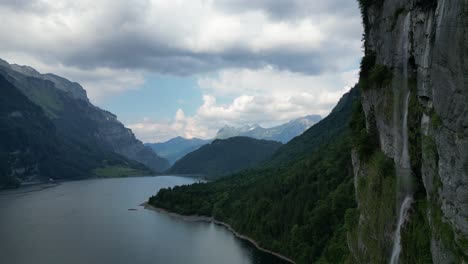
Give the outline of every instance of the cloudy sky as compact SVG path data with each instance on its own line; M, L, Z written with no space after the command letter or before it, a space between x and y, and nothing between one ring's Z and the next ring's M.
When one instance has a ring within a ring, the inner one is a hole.
M119 119L134 131L138 138L146 142L158 142L177 136L210 138L224 125L240 125L257 123L269 126L309 114L326 115L342 95L356 82L361 50L362 32L357 2L353 0L81 0L0 0L1 34L0 57L12 63L32 66L42 72L52 72L82 84L93 103L118 115Z

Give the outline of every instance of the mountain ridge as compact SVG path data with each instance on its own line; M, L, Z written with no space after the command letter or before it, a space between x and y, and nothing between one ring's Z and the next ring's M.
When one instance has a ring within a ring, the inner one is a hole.
M0 74L3 79L2 85L6 87L12 87L24 95L28 100L17 99L24 104L33 104L38 106L49 121L55 128L54 133L58 140L58 147L63 159L61 165L68 167L72 178L93 176L93 169L114 168L119 164L126 164L139 169L146 174L163 171L169 167L169 163L155 154L152 150L144 146L133 134L130 129L126 128L117 120L116 116L93 105L87 100L85 91L80 85L51 74L42 75L29 66L13 66L2 60L0 64ZM67 172L63 175L47 175L53 178L67 178ZM34 173L37 179L42 178L38 173ZM21 107L15 104L10 107ZM10 122L6 118L3 122Z
M301 134L309 128L316 123L321 120L321 116L317 115L309 115L303 117L297 118L280 125L269 128L264 128L258 124L250 125L246 125L238 128L230 126L225 126L218 131L215 137L219 139L224 139L237 136L244 136L259 139L271 140L286 143L295 137Z
M202 146L208 144L213 141L209 139L205 140L197 138L193 138L189 139L178 136L167 141L158 143L145 143L145 145L153 149L153 151L162 157L166 158L170 163L172 165L178 160L189 153L196 150Z

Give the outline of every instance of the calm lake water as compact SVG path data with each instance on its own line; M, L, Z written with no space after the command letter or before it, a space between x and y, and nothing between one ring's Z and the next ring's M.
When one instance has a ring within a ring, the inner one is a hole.
M5 264L28 263L75 263L79 264L98 263L149 263L172 264L242 264L285 263L275 257L257 250L249 243L236 238L223 227L208 223L190 223L138 206L161 188L178 185L194 183L195 179L171 176L153 177L106 179L65 182L58 186L38 191L38 186L12 191L0 191L0 262Z

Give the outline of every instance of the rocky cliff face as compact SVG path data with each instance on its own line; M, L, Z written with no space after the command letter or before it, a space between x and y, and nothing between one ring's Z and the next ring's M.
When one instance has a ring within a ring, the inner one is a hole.
M94 114L90 116L95 122L101 124L96 128L98 129L96 136L109 145L113 151L130 159L138 161L157 172L161 172L169 168L169 161L158 156L150 147L146 146L140 141L136 139L132 131L124 126L123 124L118 121L116 116L109 112L96 108Z
M361 67L362 105L366 116L368 132L375 122L381 152L393 160L395 185L392 213L377 213L377 217L388 216L375 224L382 232L378 234L365 234L364 230L374 221L366 211L366 196L362 191L369 187L366 181L372 173L373 159L365 160L354 152L353 156L360 213L360 225L351 244L355 258L369 263L378 254L370 249L372 235L376 236L374 240L382 243L380 260L390 257L401 204L406 194L415 199L402 227L402 249L400 262L409 264L420 251L411 253L411 243L418 239L414 233L416 229L429 230L427 245L433 263L460 263L467 261L468 251L468 0L360 0L365 29L365 55Z

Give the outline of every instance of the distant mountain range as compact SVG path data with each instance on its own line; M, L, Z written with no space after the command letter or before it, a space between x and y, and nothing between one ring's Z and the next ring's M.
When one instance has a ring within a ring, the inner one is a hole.
M205 140L196 138L188 139L181 137L176 137L165 142L159 143L150 143L144 144L151 148L160 156L167 159L172 165L178 160L189 153L196 150L202 146L210 143L214 140Z
M246 137L276 141L284 143L301 134L313 125L320 121L321 117L318 115L310 115L304 117L298 118L281 125L270 128L264 128L259 125L248 125L237 128L229 126L224 127L219 130L216 136L216 139L224 139L241 136ZM161 143L146 143L145 145L151 148L160 156L167 159L172 164L189 153L198 149L202 146L211 143L213 139L206 140L197 138L187 139L180 136Z
M229 126L225 126L219 130L216 136L217 139L224 139L239 136L251 137L252 138L270 140L286 143L295 137L300 135L309 128L321 120L321 116L317 115L311 115L303 117L292 120L287 123L277 126L270 128L264 128L259 125L249 125L237 128Z
M281 143L274 141L260 140L247 137L235 137L227 139L215 139L212 143L205 145L194 151L188 154L175 163L169 171L170 173L179 174L201 174L213 178L217 178L245 169L251 168L270 158L277 149L283 145Z
M116 116L91 104L88 99L85 90L78 84L61 77L51 74L41 74L32 68L27 66L12 65L0 59L0 98L1 102L0 121L0 186L8 182L28 182L42 180L51 178L58 179L81 178L95 176L106 175L110 172L115 175L146 174L163 171L169 167L169 162L155 154L152 150L136 139L133 133L117 120Z

